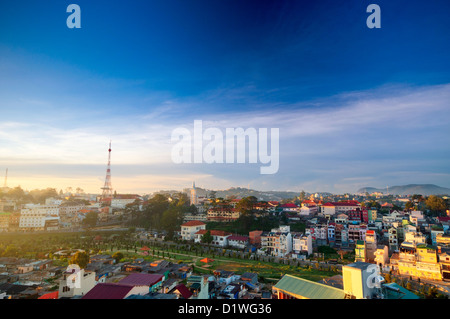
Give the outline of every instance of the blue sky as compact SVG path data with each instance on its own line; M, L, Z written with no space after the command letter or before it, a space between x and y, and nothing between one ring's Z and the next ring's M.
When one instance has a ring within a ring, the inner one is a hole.
M9 168L9 184L30 188L79 186L90 192L100 191L104 179L109 139L113 140L112 183L116 191L145 193L161 189L181 189L190 186L195 179L198 186L220 189L237 185L266 190L353 192L364 186L382 187L412 183L432 183L450 188L450 173L448 136L450 132L450 26L448 1L345 1L342 5L331 0L303 1L199 1L18 1L4 0L0 5L0 171ZM259 164L175 164L170 160L171 132L178 127L192 128L195 118L212 127L276 127L280 129L280 170L274 175L259 175ZM372 2L381 7L381 29L368 29L366 8ZM81 7L81 29L68 29L66 8L73 2Z

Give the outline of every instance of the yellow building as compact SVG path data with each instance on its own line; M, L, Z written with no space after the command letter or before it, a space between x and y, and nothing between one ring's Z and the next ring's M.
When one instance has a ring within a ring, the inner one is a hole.
M367 262L366 253L366 242L362 240L358 240L356 243L355 248L355 262Z
M400 248L398 266L399 274L422 278L425 279L442 280L441 267L438 261L437 251L434 247L422 244L417 246L404 242Z
M448 247L450 247L450 235L443 234L439 233L436 237L436 242L437 246Z

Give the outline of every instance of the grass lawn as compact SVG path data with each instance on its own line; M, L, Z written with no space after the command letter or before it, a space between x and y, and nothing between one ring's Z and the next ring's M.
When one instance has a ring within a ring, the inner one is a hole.
M312 269L310 270L305 268L281 264L256 261L235 261L231 260L229 261L215 261L211 263L209 269L213 270L216 269L221 269L234 272L240 274L247 272L254 272L268 280L279 280L284 274L289 274L313 281L317 281L337 274L335 272L323 271ZM201 267L205 265L197 261L196 265Z
M283 275L288 274L294 275L312 281L317 281L337 274L335 272L325 271L321 271L314 269L309 269L293 266L267 262L263 262L254 260L245 260L234 258L206 255L201 255L197 256L188 252L181 253L165 252L164 256L167 260L169 254L171 262L177 262L190 264L194 264L196 267L194 272L199 273L209 274L217 269L221 269L234 272L240 274L247 272L257 272L259 276L271 281L278 281ZM156 256L149 256L143 255L139 252L120 250L125 256L123 261L132 261L133 259L140 258L150 261L158 260L162 259L162 251L156 250ZM213 261L207 264L199 261L205 257L213 259ZM106 251L104 253L112 254L118 250ZM153 253L151 249L150 254Z

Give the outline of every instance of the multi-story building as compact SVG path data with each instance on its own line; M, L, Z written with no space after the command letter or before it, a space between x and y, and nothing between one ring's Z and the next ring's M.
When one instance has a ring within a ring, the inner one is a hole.
M342 224L336 224L335 227L335 245L338 247L348 247L349 242L348 241L348 229Z
M366 262L367 260L366 252L367 252L366 246L366 242L362 240L358 240L356 241L355 250L355 262Z
M21 211L19 226L19 230L30 231L55 230L59 228L59 205L41 205L27 204Z
M365 235L366 249L366 262L373 263L375 258L375 253L377 250L377 235L375 231L373 230L367 230Z
M293 243L292 246L292 250L294 254L299 255L305 254L307 256L312 254L313 253L312 240L311 235L299 234L295 234L292 238Z
M364 241L366 236L367 226L365 225L353 224L349 224L348 227L348 240L349 244L356 244L357 241L360 240Z
M441 267L438 261L438 256L436 248L424 244L416 245L412 243L404 242L400 245L399 253L398 268L399 274L434 280L442 280Z
M335 236L336 230L336 225L333 223L329 223L327 227L327 235L328 243L330 247L334 247L336 244L336 240Z
M86 271L83 269L81 269L77 272L72 272L66 271L63 275L59 282L59 289L58 298L72 298L75 296L83 296L88 293L91 289L95 287L96 283L96 273L91 271Z
M249 238L248 236L236 235L232 235L228 237L227 236L228 244L232 247L234 247L240 249L244 249L248 246L249 242Z
M0 212L0 232L5 232L9 230L9 225L11 213Z
M208 209L207 216L208 221L209 220L216 221L224 221L224 222L237 220L240 216L241 215L239 211L231 206L227 205L222 205L214 207Z
M328 227L329 226L320 224L306 229L305 232L306 234L310 234L312 238L313 245L317 246L326 245L327 245L328 241Z
M348 215L344 214L338 214L334 219L334 223L336 224L340 224L344 225L348 224L349 219Z
M224 247L229 245L228 238L233 234L224 231L218 230L209 230L210 233L213 239L211 243L209 244L216 246ZM205 229L201 229L195 233L194 242L199 243L202 241L202 237L209 231Z
M389 250L392 252L397 251L399 248L399 243L398 232L397 228L393 227L390 227L388 230L388 236L389 246Z
M347 201L343 202L331 202L323 204L321 213L325 215L333 215L342 213L346 213L350 211L356 210L361 208L361 204L359 202L355 201Z
M181 236L182 240L193 240L197 237L195 235L198 231L207 229L206 228L206 224L200 221L190 221L181 225Z
M74 205L59 205L60 225L63 227L69 227L76 226L78 223L78 213L87 208L86 207L85 205L76 204Z
M283 257L292 251L292 236L290 232L290 226L281 226L277 229L273 229L269 232L266 232L261 235L261 250L265 251L267 255L279 257Z
M440 235L442 236L444 234L444 230L443 230L442 226L434 225L431 228L430 233L432 245L436 246L437 244L437 236Z
M375 252L374 263L380 266L381 267L383 267L389 263L389 255L388 246L386 245L382 245L378 246L376 251Z
M420 232L405 232L405 242L408 242L413 244L416 245L426 244L426 237Z
M355 262L359 261L364 262L373 263L375 259L375 254L377 250L377 240L376 233L372 230L367 230L366 233L365 240L357 240L355 247Z
M263 233L264 232L260 230L257 230L249 232L249 243L252 245L259 247L261 244L261 236Z
M450 235L446 234L441 234L441 233L436 235L436 245L439 246L443 247L450 248Z
M440 263L442 278L445 281L449 281L450 279L450 255L447 251L445 252L441 251L441 247L438 247L439 265Z
M196 220L197 221L207 222L207 214L205 213L190 213L188 212L183 215L183 218L185 222Z
M370 209L367 211L368 217L368 222L374 222L377 218L377 210L375 209Z
M19 230L20 219L21 213L19 212L14 212L9 215L9 231L14 232Z
M279 208L284 212L294 212L296 213L300 211L300 207L293 203L286 203L279 206Z
M12 200L0 200L0 212L7 212L11 213L15 211L17 206L16 207L16 202Z
M109 205L113 208L120 209L125 209L126 205L134 203L135 201L140 199L140 196L136 194L116 194L111 200L111 204Z

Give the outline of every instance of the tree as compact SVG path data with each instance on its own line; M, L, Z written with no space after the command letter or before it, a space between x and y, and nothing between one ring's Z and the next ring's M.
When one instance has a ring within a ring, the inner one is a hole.
M301 202L305 200L306 198L306 193L302 190L300 193L299 197L298 197Z
M240 200L236 206L236 208L240 213L244 215L252 213L254 206L257 202L257 198L253 196L249 196Z
M89 255L87 252L83 251L78 251L72 256L70 260L70 264L76 264L82 269L83 269L88 265L89 261Z
M119 263L121 259L125 258L124 257L123 253L119 251L117 252L115 252L112 256L112 258L114 258L116 263Z
M82 222L83 226L89 227L93 227L97 224L98 218L98 213L96 212L90 212L88 213L87 213L85 218Z
M413 202L412 201L408 201L405 205L405 210L409 211L413 209L414 209L415 206Z
M179 228L182 222L182 208L178 206L174 207L171 207L165 211L163 213L161 217L161 221L160 221L162 229L166 230L168 233L168 237L170 238L172 237L174 232Z
M439 213L446 210L447 208L446 202L441 198L437 196L433 195L431 195L426 199L425 203L428 208L433 212L435 213Z
M207 230L205 234L201 237L201 242L204 243L208 243L208 244L212 242L213 240L213 236L211 234L210 230Z

